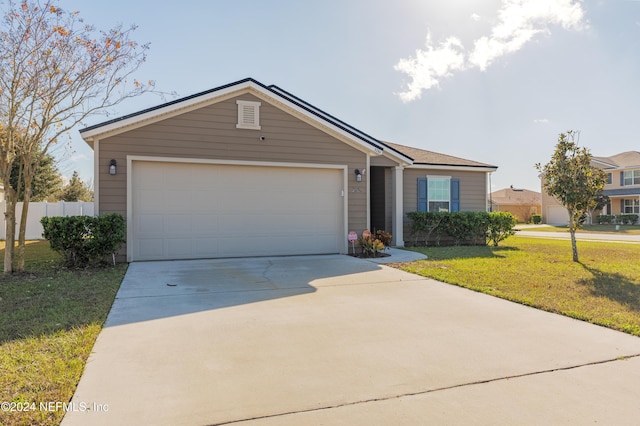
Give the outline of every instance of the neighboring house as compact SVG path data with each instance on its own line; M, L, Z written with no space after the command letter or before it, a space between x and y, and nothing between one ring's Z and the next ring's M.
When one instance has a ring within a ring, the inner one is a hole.
M541 193L524 189L518 189L511 186L509 188L505 188L491 193L492 210L495 211L509 212L515 216L520 223L529 223L533 214L540 214L542 208L541 203Z
M313 106L276 86L265 86L251 78L233 83L83 129L80 135L94 149L96 213L118 212L125 216L127 223L126 257L128 261L170 259L335 253L348 253L347 232L382 229L392 232L395 246L403 246L410 227L404 213L421 209L486 211L487 175L498 168L490 165L380 141Z
M628 151L609 157L592 157L592 165L601 168L607 173L608 179L603 192L610 200L609 204L599 213L615 215L624 214L640 214L640 151ZM554 198L549 196L543 191L542 203L543 209L543 222L551 224L568 224L568 216L565 208Z

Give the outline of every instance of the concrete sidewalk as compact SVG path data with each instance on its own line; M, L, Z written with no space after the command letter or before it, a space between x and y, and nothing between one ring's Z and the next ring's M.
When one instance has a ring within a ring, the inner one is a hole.
M98 409L69 411L62 425L194 425L231 423L265 425L338 424L350 425L395 424L636 424L640 414L640 339L625 334L423 278L384 266L347 256L310 256L300 257L132 263L105 326L98 339L72 402Z

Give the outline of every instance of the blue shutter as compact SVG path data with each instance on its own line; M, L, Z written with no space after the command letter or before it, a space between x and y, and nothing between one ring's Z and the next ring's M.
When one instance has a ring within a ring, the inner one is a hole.
M427 178L418 178L418 185L417 183L418 191L418 211L422 211L426 212L428 203L427 196Z
M456 212L460 211L460 179L451 179L450 185L451 211Z
M621 171L620 174L620 186L624 186L624 171Z
M620 202L620 212L621 214L625 214L625 204L623 199L621 199Z

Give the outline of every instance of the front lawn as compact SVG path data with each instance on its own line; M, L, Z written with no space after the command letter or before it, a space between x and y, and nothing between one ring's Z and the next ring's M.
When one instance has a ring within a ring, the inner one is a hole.
M49 243L44 240L27 244L27 273L4 276L0 274L0 396L0 402L14 403L13 408L23 407L28 403L29 411L0 411L0 425L44 425L59 424L64 414L62 410L41 410L40 403L47 404L53 402L68 403L74 392L94 343L101 329L127 268L126 263L107 268L75 271L60 268L58 255L49 248ZM1 241L0 252L0 267L3 267L4 245Z
M581 263L571 261L571 247L569 241L545 240L515 236L501 243L501 247L433 247L412 249L428 255L429 259L395 266L407 271L548 311L565 315L640 336L640 245L612 243L577 242Z

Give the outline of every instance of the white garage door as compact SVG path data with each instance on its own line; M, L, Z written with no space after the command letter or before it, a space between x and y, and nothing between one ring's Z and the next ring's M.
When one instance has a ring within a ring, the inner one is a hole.
M547 209L547 217L545 223L549 224L558 225L567 225L569 219L567 209L561 206L549 206Z
M344 241L343 169L338 169L170 163L134 161L132 165L132 209L131 260L150 260L335 253L343 251Z

